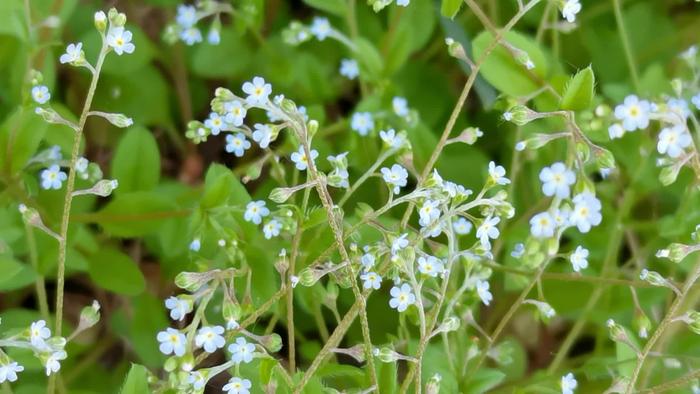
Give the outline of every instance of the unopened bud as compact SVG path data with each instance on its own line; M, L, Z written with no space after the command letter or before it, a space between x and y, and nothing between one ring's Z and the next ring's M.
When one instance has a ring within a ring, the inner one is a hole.
M469 127L462 131L462 133L457 137L454 140L462 142L471 145L475 143L479 137L483 136L483 132L479 128L473 127Z
M91 114L98 116L103 117L113 125L120 128L124 128L129 127L133 124L133 120L123 114L117 113L94 112Z
M442 378L440 374L436 372L429 380L426 385L425 389L425 393L428 394L438 394L440 391L440 385Z
M594 158L595 162L599 169L606 169L615 168L615 162L613 154L609 150L602 148L596 147L594 150Z
M94 24L96 28L100 33L104 33L106 29L107 18L106 14L102 11L99 11L94 14Z
M296 192L296 188L283 188L279 187L272 190L269 196L269 199L276 203L281 204L285 202Z
M91 306L85 307L82 310L80 315L79 326L77 331L81 331L89 328L93 326L99 322L100 318L100 305L95 299Z
M279 334L273 333L274 334L267 335L260 338L260 342L268 351L273 353L279 351L282 346L282 340Z
M524 125L532 121L541 117L540 114L523 105L516 105L503 114L503 118L508 121L520 126Z

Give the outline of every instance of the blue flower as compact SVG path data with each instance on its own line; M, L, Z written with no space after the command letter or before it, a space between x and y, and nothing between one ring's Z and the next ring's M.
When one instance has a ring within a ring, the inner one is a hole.
M67 178L67 174L61 170L58 165L53 165L46 169L41 172L41 176L42 180L41 185L43 189L61 189L63 180L64 182Z
M242 157L247 149L251 148L251 144L245 137L242 133L237 133L234 135L229 134L226 137L227 144L225 148L226 151L233 154L238 157Z

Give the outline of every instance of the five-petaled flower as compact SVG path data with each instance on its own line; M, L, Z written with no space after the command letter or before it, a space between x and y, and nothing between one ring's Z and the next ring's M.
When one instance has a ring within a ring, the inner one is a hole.
M488 306L493 299L493 296L490 291L490 285L488 281L477 280L475 287L476 287L477 294L483 303Z
M453 221L453 228L456 234L460 235L464 235L469 233L471 230L473 226L471 222L465 218L464 217L460 217Z
M376 290L380 288L382 279L381 276L374 272L367 272L360 275L361 280L363 280L363 287L366 289L374 289Z
M662 129L658 136L657 151L661 154L666 154L672 158L677 158L683 153L685 148L689 147L692 143L692 138L689 133L685 124L679 124L674 126Z
M357 61L353 59L342 59L341 62L339 71L341 75L351 80L356 79L359 74L359 67Z
M247 149L251 148L251 143L245 137L244 133L237 133L235 134L228 134L226 137L227 145L226 143L225 149L227 152L232 153L237 157L242 157Z
M249 222L253 222L256 225L261 223L263 217L266 217L270 212L266 206L266 202L263 200L256 201L252 201L247 204L246 209L244 215L244 219Z
M232 356L232 361L235 363L247 363L251 362L253 358L253 354L255 350L255 345L247 342L244 337L238 337L234 344L229 345L228 349Z
M432 277L436 277L440 274L444 272L444 266L441 260L434 256L430 256L424 257L422 256L418 258L418 268L421 273L428 276Z
M116 54L120 56L124 53L130 54L134 52L135 48L134 44L131 43L132 37L132 33L122 27L114 27L109 30L106 38L107 44L114 50Z
M564 198L568 198L570 194L570 186L576 182L576 177L574 172L566 167L564 163L560 162L556 162L549 167L544 167L540 172L539 177L543 184L541 189L546 196L555 196L562 199Z
M577 387L577 381L572 373L569 373L561 377L561 384L562 394L573 394L574 391Z
M253 78L252 82L245 82L242 86L242 91L249 95L246 98L246 102L251 105L264 105L268 102L272 89L271 84L265 82L265 80L261 77L257 76Z
M403 312L411 305L415 303L416 299L409 284L404 283L400 287L394 286L390 291L391 297L389 304L391 308L395 309L399 312Z
M556 227L556 222L548 212L541 212L532 217L530 221L531 233L534 237L539 238L549 238L554 235L554 231Z
M279 235L282 226L280 222L275 219L273 219L269 221L263 226L263 229L264 235L266 239L270 239Z
M487 217L477 229L476 236L480 241L484 248L490 250L491 248L490 239L494 239L499 238L500 232L497 226L500 221L500 217Z
M66 53L62 54L59 59L61 64L71 63L75 64L80 62L84 58L84 54L82 50L82 44L83 43L79 42L74 44L72 43L68 45L66 49Z
M651 104L645 100L641 100L635 95L630 95L625 98L623 103L616 106L614 113L615 117L622 122L623 128L627 131L633 131L639 129L645 129L649 124L649 114L651 110Z
M252 386L250 380L246 379L242 379L238 377L232 377L225 386L221 389L229 394L249 394L249 390Z
M489 162L488 170L491 180L495 183L501 185L506 185L510 183L509 179L505 177L506 173L505 168L499 165L496 165L494 161Z
M188 299L171 296L165 300L165 305L168 310L170 310L170 317L174 320L180 321L184 320L185 316L193 310L193 302Z
M394 164L390 169L386 167L382 168L381 171L384 181L389 185L393 186L393 193L397 195L400 191L401 187L405 187L407 183L408 173L406 169L400 165Z
M589 255L589 251L581 246L577 246L574 252L570 255L569 259L575 272L581 272L579 271L588 267L588 263L587 259Z
M45 104L49 100L51 96L47 86L41 85L36 85L31 90L31 94L34 101L39 104Z
M199 329L195 338L195 345L200 348L209 353L214 353L218 348L223 348L225 344L225 340L222 335L224 332L224 327L216 325L218 326L204 326Z
M297 152L293 152L291 155L291 160L295 163L295 167L300 171L303 171L307 169L309 164L309 160L304 149L304 145L300 145ZM310 153L311 157L311 161L313 161L317 158L319 154L317 150L311 148Z
M176 329L170 327L163 331L160 331L157 335L157 340L160 342L159 349L165 355L173 354L179 357L184 355L186 350L186 343L187 341L185 335Z
M582 7L578 0L565 0L561 8L562 17L566 19L569 23L573 23L576 19L576 15L580 12Z
M366 136L368 133L374 129L374 122L372 114L368 112L358 112L354 113L351 119L351 128L355 131L362 136Z
M574 208L569 217L570 224L576 226L580 232L587 233L592 226L597 226L602 220L602 216L600 212L601 208L601 203L591 192L583 192L573 197Z
M0 383L4 383L5 381L14 382L18 379L17 373L24 371L24 367L16 362L11 362L4 365L0 364Z

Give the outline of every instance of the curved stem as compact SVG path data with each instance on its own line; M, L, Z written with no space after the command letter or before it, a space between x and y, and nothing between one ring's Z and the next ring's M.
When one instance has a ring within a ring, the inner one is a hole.
M639 93L640 87L638 72L629 40L624 23L620 2L620 0L612 0L616 22L620 35L625 56L635 90Z

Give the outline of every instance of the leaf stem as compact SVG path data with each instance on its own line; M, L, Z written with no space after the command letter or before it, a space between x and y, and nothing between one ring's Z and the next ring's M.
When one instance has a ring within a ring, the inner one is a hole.
M640 92L640 85L637 68L634 57L625 26L622 14L622 8L621 10L620 0L612 0L615 17L623 48L635 91Z

